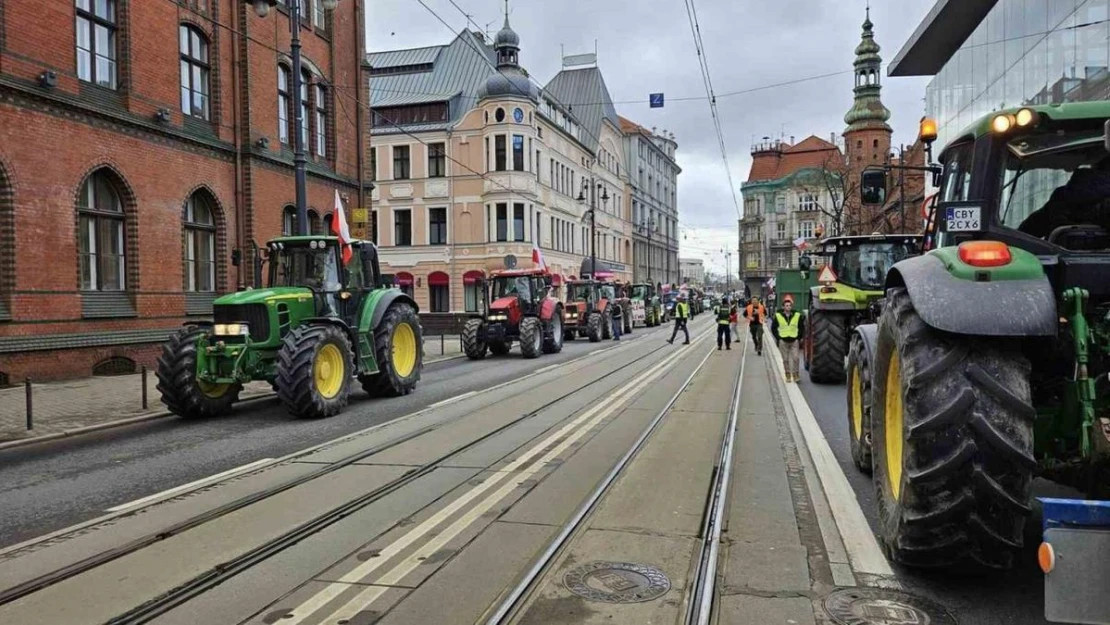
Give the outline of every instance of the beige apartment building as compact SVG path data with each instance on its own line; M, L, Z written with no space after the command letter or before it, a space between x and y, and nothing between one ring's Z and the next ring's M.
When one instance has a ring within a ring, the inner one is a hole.
M592 58L588 67L566 66L543 89L533 85L519 63L519 38L506 21L491 47L480 33L465 31L447 45L369 54L372 119L369 165L375 185L370 210L355 216L354 227L379 245L384 272L395 274L395 282L414 296L423 312L476 311L480 297L476 279L506 267L531 268L533 245L538 246L557 284L581 275L590 256L590 206L596 202L596 253L598 268L625 282L632 279L632 243L631 206L619 120L599 69Z

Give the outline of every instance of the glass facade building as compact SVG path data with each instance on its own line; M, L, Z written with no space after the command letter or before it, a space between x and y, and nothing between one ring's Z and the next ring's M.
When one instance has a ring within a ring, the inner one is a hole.
M939 129L938 146L943 146L980 117L996 110L1023 105L1110 99L1110 0L970 0L984 7L985 17L976 24L961 24L965 31L975 28L954 52L929 30L931 19L938 27L952 29L945 23L948 0L941 0L911 41L895 61L890 71L891 76L935 74L926 91L926 114L938 121ZM931 37L939 41L935 44L927 40Z

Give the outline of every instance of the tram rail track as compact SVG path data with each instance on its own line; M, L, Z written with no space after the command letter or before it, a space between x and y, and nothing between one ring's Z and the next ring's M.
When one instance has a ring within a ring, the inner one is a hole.
M221 563L165 593L115 617L109 623L144 623L156 617L329 526L427 474L451 458L541 413L571 396L608 379L642 362L645 354L634 344L629 352L615 352L635 357L555 397L482 435L467 442L375 489L333 508L230 560ZM0 607L165 540L332 473L488 409L491 402L353 454L317 469L188 518L113 548L108 549L0 591ZM282 463L292 462L328 447L324 444L283 459ZM497 402L535 392L530 387L498 398ZM588 361L575 371L594 366L603 360ZM236 479L270 468L273 464L245 474L235 475ZM434 408L430 406L408 416L422 414ZM135 514L143 507L112 518ZM343 437L337 444L357 437ZM52 541L64 540L64 537L53 537ZM582 361L575 359L562 366ZM79 532L87 532L90 528L82 527Z
M487 613L480 621L486 625L504 625L518 621L527 608L529 597L537 592L562 555L585 526L588 519L626 468L647 443L712 355L711 350L700 362L622 456L592 491L518 581ZM722 435L722 440L714 466L699 535L699 547L691 579L688 585L687 608L684 618L685 625L706 625L711 617L716 586L716 575L722 529L726 514L726 504L744 370L742 363L733 389L731 408ZM746 342L741 362L745 360L747 349Z

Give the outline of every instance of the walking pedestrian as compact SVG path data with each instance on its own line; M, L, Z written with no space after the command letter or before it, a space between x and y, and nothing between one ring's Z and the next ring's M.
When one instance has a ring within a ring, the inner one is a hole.
M614 299L609 301L609 304L612 328L612 340L616 341L620 340L622 328L623 310L619 299Z
M718 350L721 350L723 345L727 350L731 350L731 335L730 320L732 313L733 307L730 306L728 298L724 297L721 302L714 310L717 321L717 338Z
M751 336L756 349L757 355L761 355L762 351L763 325L766 318L766 308L763 306L758 297L752 297L749 303L745 309L744 315L748 322Z
M673 311L675 325L668 343L673 343L680 328L685 336L684 346L690 344L690 340L687 325L690 313L688 304L685 297L680 297L675 304Z
M805 321L802 315L793 309L793 298L788 295L783 298L783 311L775 313L772 325L772 333L781 349L786 382L799 382L799 338L805 334Z
M739 314L738 306L734 305L730 312L729 324L732 336L732 340L735 342L739 342L738 328Z

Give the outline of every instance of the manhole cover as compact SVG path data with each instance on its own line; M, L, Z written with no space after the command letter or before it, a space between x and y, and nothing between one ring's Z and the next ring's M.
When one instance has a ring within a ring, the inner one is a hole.
M667 593L670 588L670 581L663 572L655 567L634 563L628 563L599 561L586 564L567 572L564 577L564 584L571 592L590 600L611 603L630 603L650 601Z
M882 589L864 588L853 588L835 591L826 598L824 604L825 609L835 622L844 625L957 625L957 621L945 609L929 600L902 592Z

